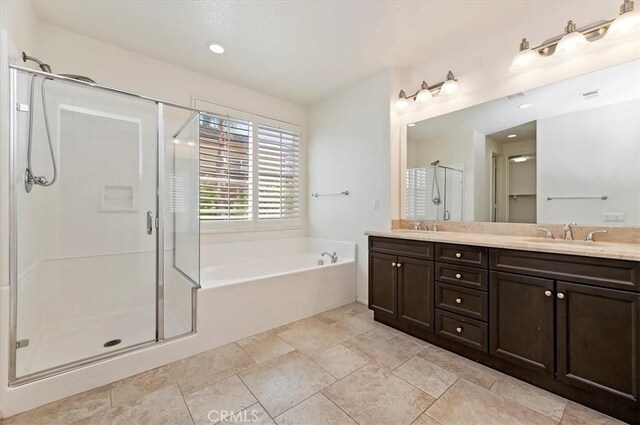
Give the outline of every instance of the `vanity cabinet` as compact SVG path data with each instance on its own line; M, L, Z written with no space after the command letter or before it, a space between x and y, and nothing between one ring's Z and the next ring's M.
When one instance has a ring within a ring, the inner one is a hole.
M554 280L496 272L491 272L490 305L491 341L490 348L491 354L524 367L533 369L548 375L554 375Z
M631 423L640 423L640 266L638 262L557 254L377 237L371 236L369 242L370 257L369 304L376 320L434 344Z
M434 320L434 265L432 257L433 244L429 243L416 244L412 241L392 242L382 239L371 238L370 242L369 265L369 307L379 316L398 321L423 330L432 331Z
M558 379L569 384L607 395L622 397L634 401L638 401L638 385L640 381L639 361L640 337L640 315L638 294L565 282L558 282L556 302L557 316L557 373Z

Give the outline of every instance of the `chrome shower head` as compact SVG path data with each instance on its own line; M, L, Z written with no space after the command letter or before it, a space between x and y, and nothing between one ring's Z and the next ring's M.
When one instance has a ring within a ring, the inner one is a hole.
M48 73L52 73L51 67L47 64L44 63L35 57L29 56L24 52L22 52L22 57L24 62L27 62L29 60L34 62L38 64L38 65L42 71ZM59 74L62 76L73 79L75 80L92 84L96 84L96 82L90 78L84 76L73 74Z
M433 162L432 161L431 166L438 166L440 162L441 161L437 160Z
M43 72L52 73L51 68L49 65L44 63L35 57L29 56L24 52L22 52L22 58L25 63L29 60L37 63L40 68Z

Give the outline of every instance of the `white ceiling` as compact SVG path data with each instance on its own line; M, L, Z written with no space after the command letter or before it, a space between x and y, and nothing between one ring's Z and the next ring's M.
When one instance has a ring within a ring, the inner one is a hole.
M309 104L351 83L389 66L405 66L424 61L444 48L469 47L471 41L481 42L482 34L493 28L504 28L505 23L528 22L534 28L557 11L561 11L558 22L562 21L566 13L581 13L574 6L582 2L554 1L554 11L539 6L551 4L543 1L454 1L225 1L215 0L187 1L35 0L35 10L39 20L151 57L301 104ZM227 45L228 52L223 55L215 55L208 52L204 43L213 39ZM615 14L617 7L615 2L606 2L611 15ZM603 2L593 1L591 11L596 12ZM514 42L514 50L521 35L518 27Z

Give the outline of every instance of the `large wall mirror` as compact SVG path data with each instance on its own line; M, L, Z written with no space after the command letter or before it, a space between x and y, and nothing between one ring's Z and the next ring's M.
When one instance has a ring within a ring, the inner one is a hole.
M451 113L408 125L405 153L402 157L401 174L402 217L411 220L470 221L524 223L558 223L575 222L585 225L624 226L640 226L640 61L634 61Z

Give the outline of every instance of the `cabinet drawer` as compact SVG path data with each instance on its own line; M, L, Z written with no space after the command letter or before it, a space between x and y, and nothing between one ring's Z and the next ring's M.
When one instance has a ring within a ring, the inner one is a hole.
M488 316L488 293L455 286L439 282L436 282L436 290L435 299L436 307L482 321L486 321Z
M474 289L487 290L488 286L488 271L481 269L436 262L436 280L446 283L449 283Z
M482 351L487 352L488 348L488 337L487 324L452 313L447 312L436 308L435 321L435 330L437 335L446 338Z
M433 243L429 242L398 239L375 237L369 237L369 250L372 251L391 254L401 255L423 259L433 259Z
M435 247L435 257L436 261L439 261L471 266L486 268L488 263L487 259L488 255L488 249L483 247L449 244L444 244L438 243Z
M491 249L490 265L492 270L502 271L521 274L602 286L635 291L640 291L640 263L636 262L611 259L587 257L536 252L507 250L501 249Z

